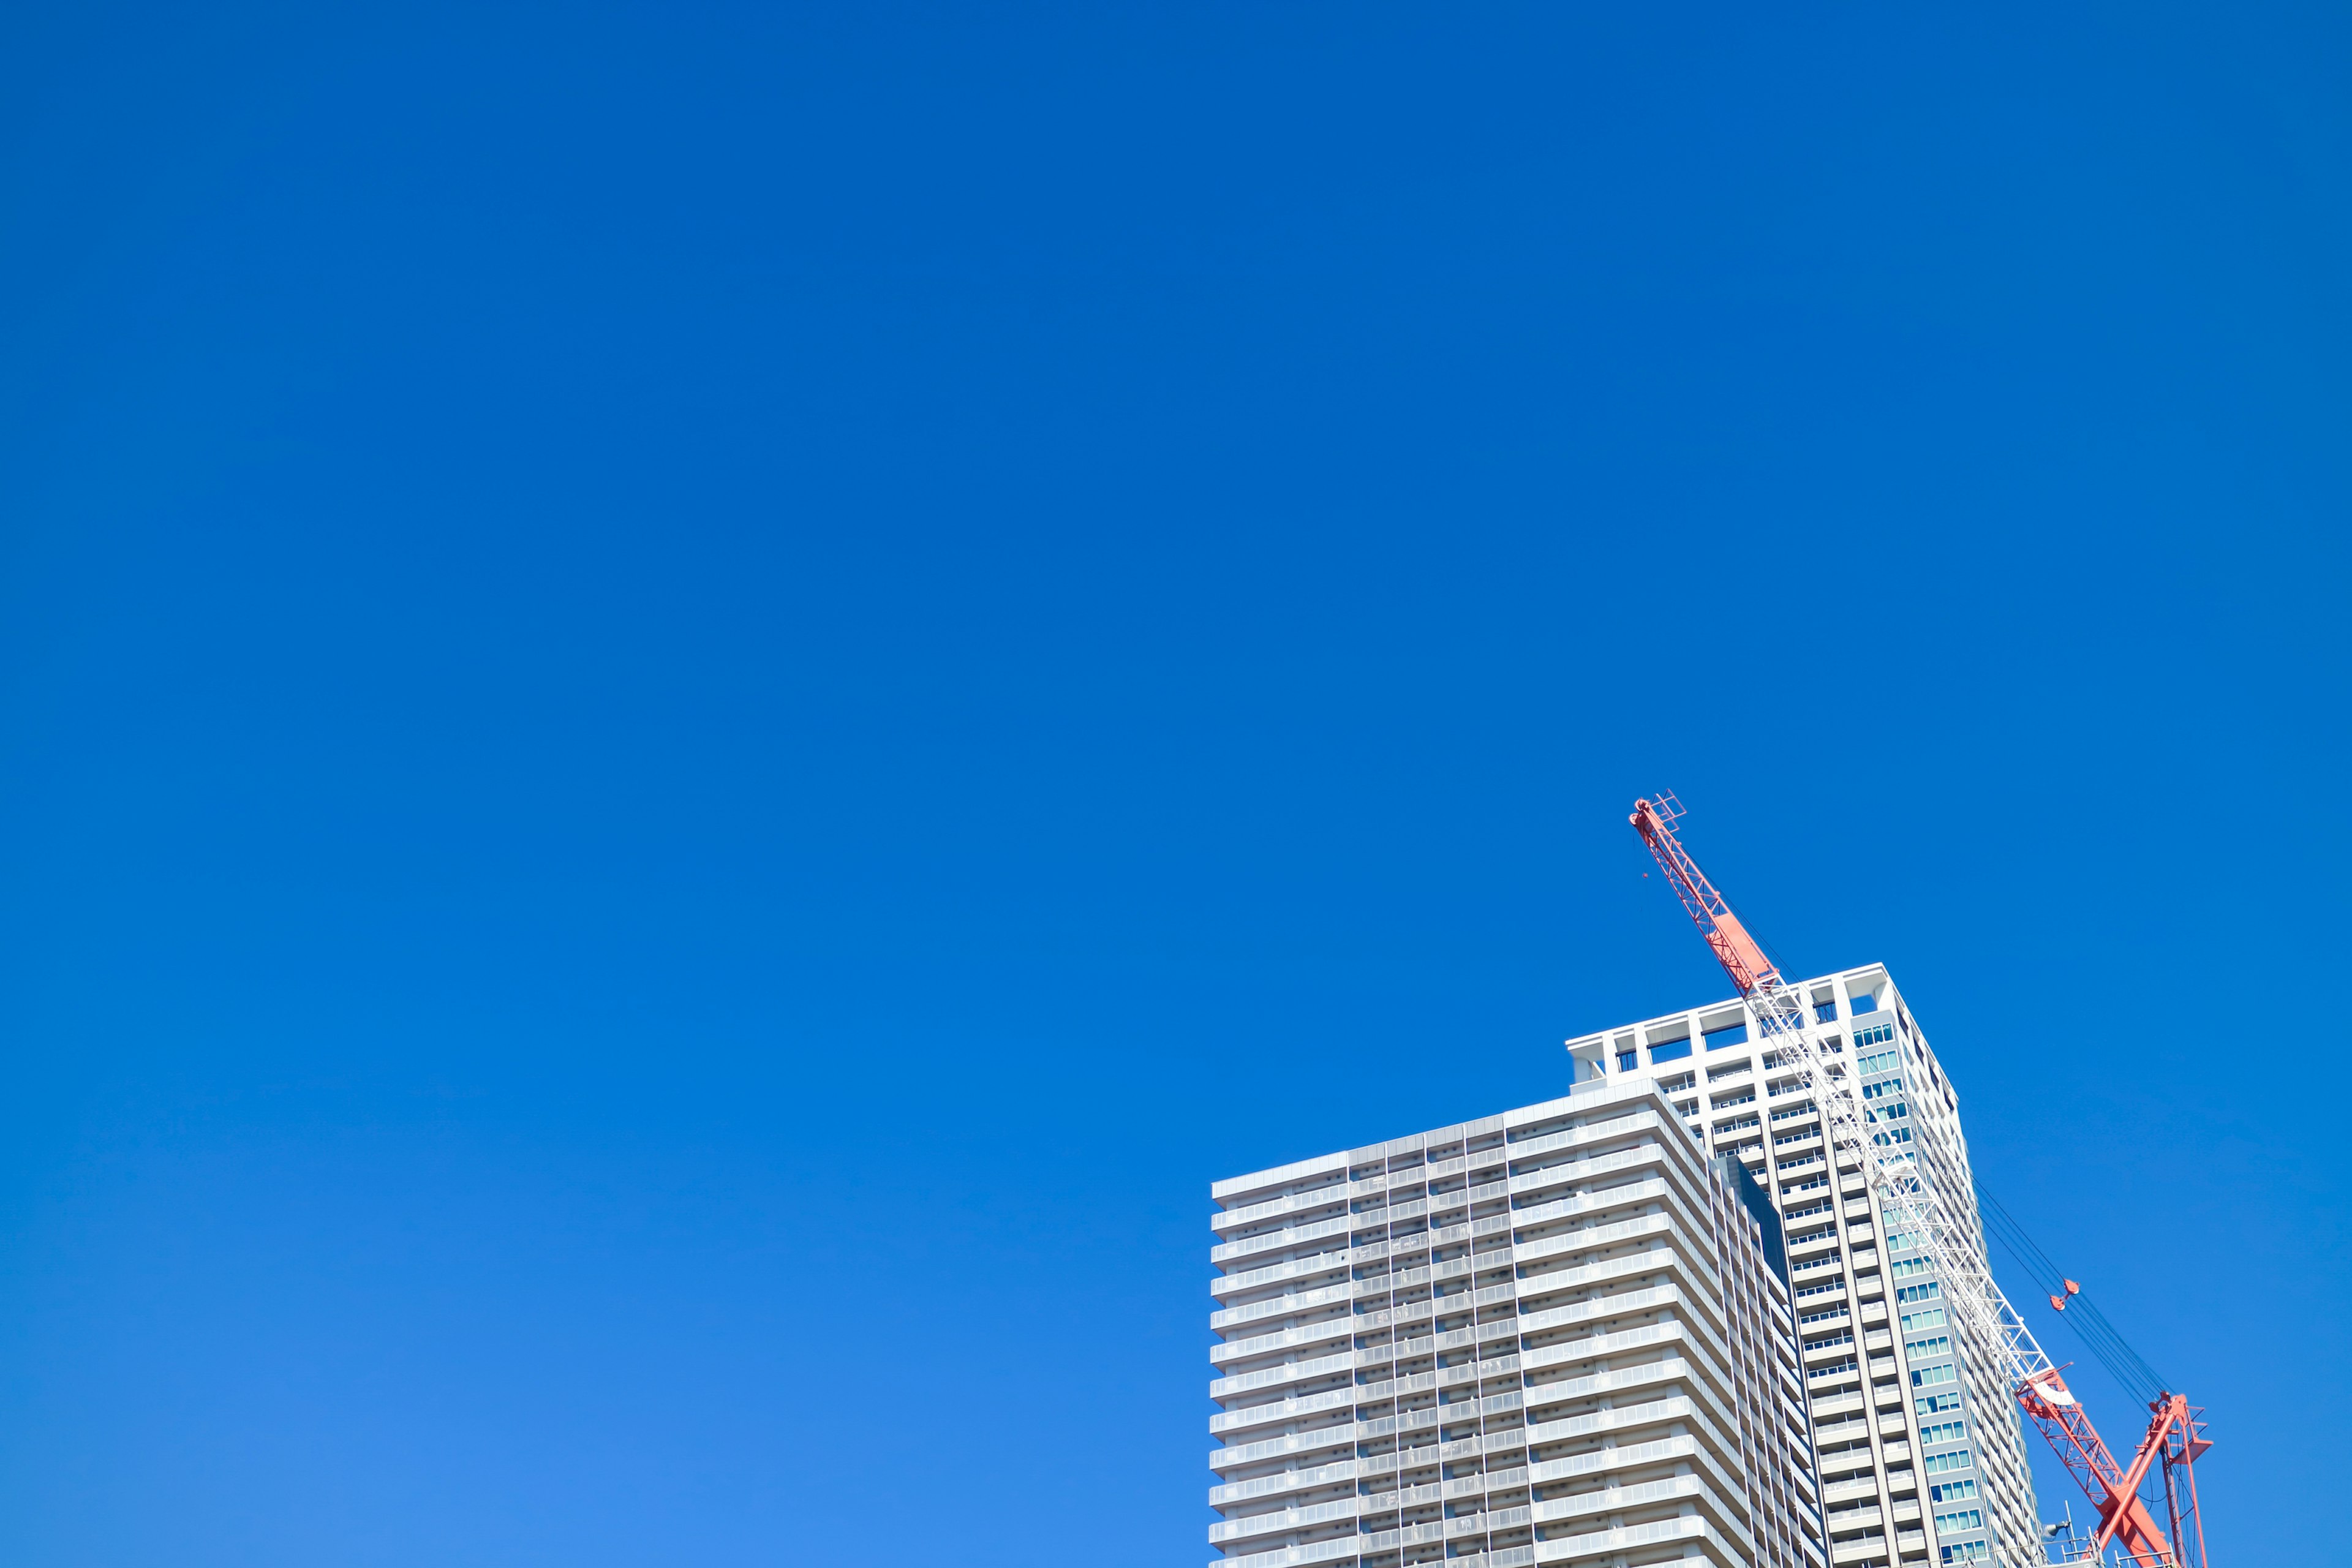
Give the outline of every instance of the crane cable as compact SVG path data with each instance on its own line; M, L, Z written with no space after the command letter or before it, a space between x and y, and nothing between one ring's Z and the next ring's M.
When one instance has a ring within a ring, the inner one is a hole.
M2006 1208L1979 1184L1974 1189L1990 1234L2022 1266L2054 1305L2063 1300L2063 1312L2086 1347L2124 1390L2143 1403L2152 1404L2171 1387L2127 1342L2092 1300L2062 1272Z

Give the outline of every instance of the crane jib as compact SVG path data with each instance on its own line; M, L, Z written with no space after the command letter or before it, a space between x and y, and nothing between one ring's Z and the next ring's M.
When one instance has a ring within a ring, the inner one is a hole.
M2147 1568L2205 1568L2201 1515L2196 1495L2193 1461L2210 1447L2193 1406L2169 1392L2153 1405L2154 1419L2127 1472L2116 1464L2076 1398L1979 1259L1982 1247L1958 1245L1965 1232L1908 1150L1865 1130L1873 1119L1852 1094L1824 1092L1845 1070L1829 1064L1809 1026L1806 1008L1681 843L1672 826L1685 811L1669 792L1637 801L1630 820L1738 992L1755 1012L1760 1032L1821 1111L1839 1166L1864 1175L1887 1221L1914 1235L1948 1286L1955 1329L1983 1362L2002 1368L2013 1395L2097 1508L2102 1521L2094 1555L2113 1540ZM2165 1504L2173 1528L2169 1539L2137 1490L2155 1460L2162 1463Z

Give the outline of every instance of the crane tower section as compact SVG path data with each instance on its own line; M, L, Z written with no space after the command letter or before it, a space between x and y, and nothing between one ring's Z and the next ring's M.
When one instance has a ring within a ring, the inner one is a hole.
M1834 987L1790 984L1682 845L1673 825L1684 813L1670 795L1636 802L1631 821L1736 988L1767 1052L1763 1065L1782 1074L1769 1092L1803 1097L1772 1120L1811 1111L1844 1220L1870 1216L1867 1236L1854 1229L1845 1289L1860 1300L1892 1285L1897 1333L1870 1334L1869 1350L1902 1343L1902 1358L1870 1356L1872 1403L1885 1435L1888 1391L1913 1400L1904 1457L1923 1456L1922 1470L1938 1474L1937 1438L1966 1434L1977 1440L1968 1498L1991 1502L1986 1517L1944 1506L1956 1500L1942 1482L1928 1487L1937 1561L2031 1563L2042 1558L2016 1414L2022 1408L2096 1508L2097 1529L2068 1554L2098 1559L2112 1550L2141 1568L2203 1568L2205 1559L2192 1464L2209 1447L2193 1406L2168 1390L2149 1405L2152 1420L2128 1468L2116 1462L2063 1377L1999 1289L1989 1267L1952 1089L1899 999L1889 1021L1864 1024L1870 1006L1851 990L1846 1026L1841 1028ZM1864 1533L1839 1535L1835 1507L1829 1514L1835 1562L1873 1561ZM1821 1405L1813 1406L1827 1499L1838 1497ZM1769 1163L1780 1174L1798 1165L1776 1153L1799 1137L1776 1133ZM2141 1495L2154 1468L2161 1468L2161 1497ZM1641 1064L1621 1048L1613 1064L1622 1072ZM1895 1454L1882 1463L1891 1497Z
M2043 1557L2029 1467L2006 1373L2015 1316L1981 1300L1990 1279L1953 1088L1885 970L1875 967L1794 983L1785 976L1674 834L1680 807L1667 796L1638 804L1633 822L1738 994L1738 1004L1698 1011L1687 1059L1654 1021L1599 1053L1609 1073L1644 1072L1675 1087L1696 1131L1719 1151L1738 1153L1780 1204L1791 1252L1833 1562L1904 1568L1977 1562L2035 1564ZM1744 1080L1726 1046L1746 1042L1756 1075Z

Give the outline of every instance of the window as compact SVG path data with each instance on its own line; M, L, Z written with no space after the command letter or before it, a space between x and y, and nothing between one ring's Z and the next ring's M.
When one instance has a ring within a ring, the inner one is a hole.
M1989 1557L1990 1548L1987 1542L1979 1541L1942 1547L1941 1552L1941 1562L1946 1564L1982 1562Z
M1861 1090L1862 1098L1867 1100L1899 1092L1903 1087L1903 1079L1898 1075L1876 1083L1865 1084Z
M1930 1475L1970 1468L1969 1453L1965 1447L1952 1452L1928 1457L1923 1464L1924 1472Z
M1748 1037L1747 1024L1743 1021L1716 1029L1704 1031L1706 1048L1710 1051L1747 1043Z
M1838 1012L1834 998L1825 1002L1815 1002L1814 1008L1817 1022L1825 1024L1836 1022Z
M1931 1486L1930 1490L1932 1502L1938 1504L1952 1503L1975 1500L1978 1496L1978 1482L1972 1479Z
M1689 1057L1693 1053L1690 1043L1687 1038L1650 1047L1650 1058L1654 1066Z
M1975 1510L1965 1510L1936 1515L1936 1522L1938 1534L1982 1529L1981 1511Z
M1854 1044L1858 1050L1875 1045L1890 1044L1895 1038L1895 1030L1890 1024L1881 1024L1858 1029L1853 1034Z
M1960 1395L1956 1392L1925 1396L1914 1400L1919 1415L1937 1414L1948 1410L1958 1410Z
M1961 1440L1965 1436L1965 1424L1961 1420L1922 1426L1920 1436L1924 1446Z
M1934 1281L1925 1283L1900 1288L1897 1292L1897 1301L1905 1303L1940 1297L1940 1283Z
M1928 1359L1950 1354L1950 1343L1948 1336L1937 1336L1933 1338L1908 1342L1906 1345L1906 1357L1913 1359Z
M1632 1072L1638 1065L1636 1054L1629 1050L1618 1053L1616 1059L1619 1071Z
M1916 1388L1932 1386L1956 1381L1957 1374L1954 1365L1948 1363L1915 1370L1910 1374L1911 1384Z
M1911 1313L1903 1314L1900 1319L1900 1326L1905 1333L1943 1326L1947 1321L1944 1308L1936 1307Z

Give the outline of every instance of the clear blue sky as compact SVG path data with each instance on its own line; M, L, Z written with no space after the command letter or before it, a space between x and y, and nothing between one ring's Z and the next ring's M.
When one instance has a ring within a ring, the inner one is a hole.
M18 5L0 19L0 1561L31 1565L1204 1563L1209 1180L1559 1093L1568 1035L1717 996L1724 985L1623 821L1638 791L1677 789L1700 857L1792 966L1888 963L1958 1080L1979 1171L2158 1367L2213 1410L2210 1540L2225 1563L2329 1552L2347 1285L2346 513L2352 498L2352 37L2340 6L1655 10L1596 7L130 7ZM2091 1375L2096 1413L2127 1441L2134 1412Z

